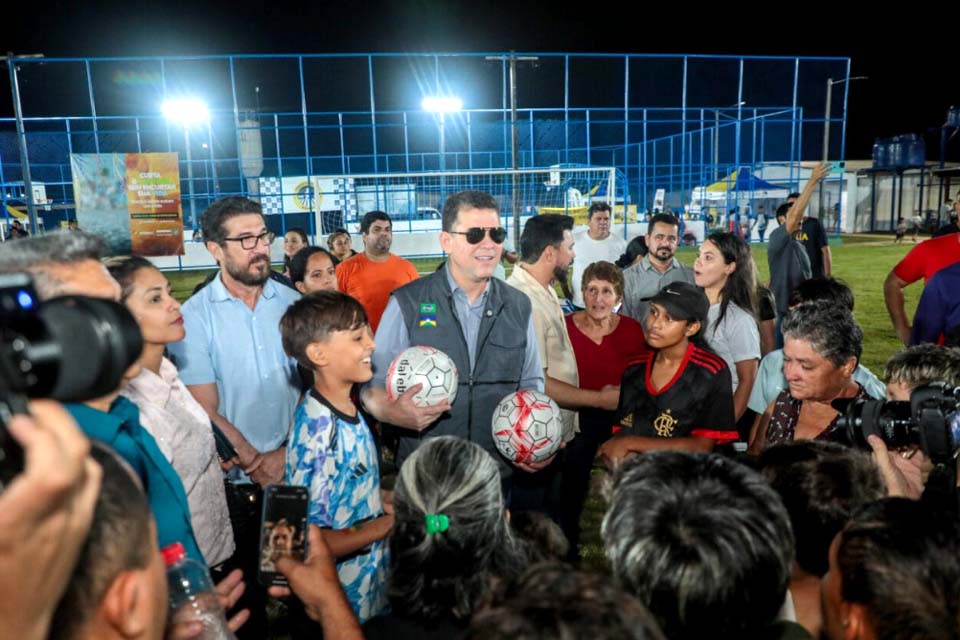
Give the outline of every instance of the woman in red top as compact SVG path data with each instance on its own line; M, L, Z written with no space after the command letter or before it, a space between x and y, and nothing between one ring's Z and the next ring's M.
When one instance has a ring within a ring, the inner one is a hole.
M623 297L624 283L622 272L611 262L599 261L587 266L581 281L585 309L566 316L567 329L576 357L581 388L597 390L609 385L618 386L628 364L648 351L640 324L631 318L615 313ZM583 408L579 413L580 432L566 447L564 460L561 525L570 543L570 560L576 560L579 535L579 520L590 485L590 475L594 459L599 448L612 435L612 426L615 422L615 412L592 408Z

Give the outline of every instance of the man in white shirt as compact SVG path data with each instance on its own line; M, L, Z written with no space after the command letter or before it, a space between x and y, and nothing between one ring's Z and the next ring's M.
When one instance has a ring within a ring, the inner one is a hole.
M581 290L581 281L583 273L590 264L599 261L615 262L626 251L626 242L621 236L610 233L612 213L610 205L605 202L594 202L588 210L588 228L577 232L574 236L574 242L576 246L576 256L573 263L573 272L572 281L573 303L580 308L584 307L584 303Z

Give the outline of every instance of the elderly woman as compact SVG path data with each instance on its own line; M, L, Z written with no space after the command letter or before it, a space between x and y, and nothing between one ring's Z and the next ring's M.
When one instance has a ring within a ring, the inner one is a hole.
M840 414L831 404L836 399L867 398L864 388L851 377L861 356L863 332L847 308L824 301L805 302L790 310L783 323L784 345L784 359L783 370L788 385L755 421L750 442L750 451L756 454L770 446L795 440L826 439Z
M478 605L488 594L493 580L516 577L526 569L526 557L508 525L497 465L491 456L474 443L450 435L428 439L405 461L400 470L393 499L395 523L390 541L390 569L389 590L392 614L375 618L363 626L367 640L382 638L451 638L460 636Z
M641 325L631 318L615 313L623 297L624 279L621 271L612 262L598 261L588 266L583 274L581 284L585 309L566 316L567 329L576 358L581 389L599 390L608 385L619 386L622 375L628 364L641 357L648 351ZM576 558L579 535L579 520L588 491L593 461L600 446L611 437L615 416L613 411L585 407L579 411L580 433L567 446L564 460L563 491L564 498L560 523L570 543L570 559Z

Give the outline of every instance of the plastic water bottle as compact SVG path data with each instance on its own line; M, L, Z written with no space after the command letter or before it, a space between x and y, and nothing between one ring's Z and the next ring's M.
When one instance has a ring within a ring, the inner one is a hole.
M170 623L196 621L202 623L203 631L199 637L203 640L236 640L235 635L229 630L223 609L220 604L209 574L205 567L187 556L181 543L174 543L163 548L161 552L166 563L169 591Z

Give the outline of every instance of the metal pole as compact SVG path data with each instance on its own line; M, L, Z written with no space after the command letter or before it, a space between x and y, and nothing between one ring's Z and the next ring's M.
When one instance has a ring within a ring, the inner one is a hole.
M511 54L510 61L510 97L511 119L511 159L513 172L512 176L513 214L513 235L515 246L519 247L520 229L520 196L518 188L518 151L517 113L516 94L516 59Z
M713 180L719 180L722 174L719 170L719 110L714 110L715 114L715 133L713 143L713 148L714 152L713 157L714 173Z
M444 133L445 123L445 116L442 110L439 114L439 149L440 153L439 160L439 166L441 171L445 171L445 137Z
M830 124L832 100L832 90L833 82L832 78L828 78L826 86L826 98L823 143L822 158L824 163L828 161L829 153ZM824 218L824 186L822 181L818 188L819 194L819 217Z
M38 231L37 218L33 195L33 187L21 104L18 79L16 69L16 65L11 53L7 58L16 122L17 133L20 151L21 168L25 191L25 198L31 230L31 234L36 235Z
M825 120L822 157L824 162L828 162L829 150L830 126L832 100L832 88L833 82L832 78L827 78L826 93Z
M190 200L190 209L192 228L196 230L197 226L196 209L194 193L192 159L190 145L189 126L183 126L186 160L187 168L188 192Z

